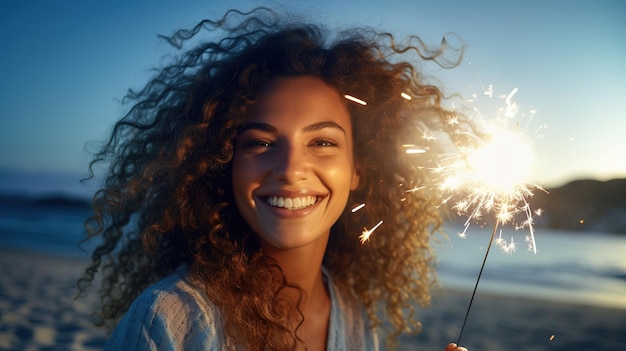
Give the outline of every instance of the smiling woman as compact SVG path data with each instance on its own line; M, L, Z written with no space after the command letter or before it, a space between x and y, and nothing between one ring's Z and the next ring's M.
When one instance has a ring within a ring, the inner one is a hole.
M380 334L392 348L400 334L418 332L421 326L415 314L415 305L428 305L435 277L429 238L440 224L437 192L410 192L431 182L423 160L408 157L401 146L432 129L443 136L450 113L440 106L442 95L439 88L421 83L417 69L406 61L439 60L445 48L429 49L420 45L396 46L392 36L361 28L340 32L332 41L320 26L289 22L265 8L246 15L233 10L217 21L205 20L191 30L181 30L168 40L178 47L204 30L225 32L223 38L201 43L164 68L144 89L127 97L135 103L127 115L116 124L107 143L92 163L110 162L104 186L94 197L94 215L86 222L91 237L103 236L105 242L93 253L93 262L79 282L84 290L102 269L102 324L118 323L105 349L150 349L168 346L176 349L323 350L377 350ZM377 224L377 231L363 246L358 239L364 228ZM422 146L434 151L439 146L429 139ZM366 105L346 99L346 95L357 97Z

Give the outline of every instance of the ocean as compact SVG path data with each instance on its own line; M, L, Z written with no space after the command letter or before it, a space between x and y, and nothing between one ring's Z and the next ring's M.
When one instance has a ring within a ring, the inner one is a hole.
M477 293L489 292L513 296L519 296L615 308L626 309L626 235L616 235L594 232L573 232L536 228L537 253L527 251L524 238L528 233L503 226L502 236L509 242L512 237L518 248L516 252L506 253L494 245L489 253ZM74 257L88 257L88 253L80 249L77 244L83 237L83 222L89 211L85 208L24 205L12 206L5 204L0 205L0 247ZM455 234L463 228L448 225L444 230L449 237L433 244L437 255L438 279L442 287L469 291L473 289L488 245L491 229L486 227L470 226L466 238L460 238ZM87 251L94 246L86 245Z
M615 308L626 309L626 235L622 235L594 232L580 232L553 230L542 228L535 228L536 253L529 250L525 241L528 231L511 229L504 226L502 232L502 238L508 241L512 240L517 243L517 251L508 253L494 244L490 249L478 287L477 293L484 291L508 295ZM456 235L462 228L449 227L445 229L449 237L447 242L440 244L434 244L438 261L438 276L442 286L471 291L474 287L488 246L492 228L474 228L470 226L466 238L461 238Z

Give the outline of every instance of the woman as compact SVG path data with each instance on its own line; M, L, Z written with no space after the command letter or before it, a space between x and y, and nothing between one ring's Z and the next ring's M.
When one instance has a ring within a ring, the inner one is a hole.
M190 31L180 31L167 40L179 47L205 29L224 32L220 40L202 42L161 71L141 91L128 94L133 104L127 115L116 123L110 138L91 164L108 163L106 182L94 197L95 214L86 222L90 236L104 238L80 282L82 289L102 273L100 324L117 325L105 349L152 349L167 347L178 349L315 350L377 350L380 334L392 348L401 332L415 333L421 329L413 308L428 305L434 280L433 257L429 247L430 234L439 228L438 193L410 191L430 184L429 176L422 166L427 160L405 154L403 144L420 142L434 152L438 146L418 137L430 131L444 132L450 113L441 107L442 91L424 83L409 59L442 61L444 47L430 52L423 46L396 46L391 35L364 29L345 31L331 41L319 26L286 22L265 8L249 14L231 11L218 21L203 21ZM364 227L377 229L368 241Z

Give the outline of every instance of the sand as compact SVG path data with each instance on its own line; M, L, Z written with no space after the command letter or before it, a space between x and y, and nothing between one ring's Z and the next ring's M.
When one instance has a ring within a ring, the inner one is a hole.
M88 261L81 259L76 259L23 251L10 251L6 249L0 249L0 350L100 350L106 340L106 332L94 327L90 315L96 296L92 296L75 300L77 292L76 281Z
M76 280L87 263L84 259L76 259L0 248L0 350L100 350L106 341L106 332L93 326L90 316L91 308L97 297L92 295L76 300ZM605 308L487 294L478 291L461 343L471 350L580 350L609 351L626 350L626 310ZM400 350L442 350L448 342L457 340L471 292L453 291L441 291L434 298L432 307L419 312L424 327L422 333L414 337L403 337Z
M479 288L475 299L460 344L471 350L494 350L539 351L544 350L611 351L626 350L626 310L583 305L551 301L495 295L481 292ZM417 336L405 339L400 350L437 350L448 341L457 342L470 297L472 292L446 291L438 295L430 308L422 311L423 332Z

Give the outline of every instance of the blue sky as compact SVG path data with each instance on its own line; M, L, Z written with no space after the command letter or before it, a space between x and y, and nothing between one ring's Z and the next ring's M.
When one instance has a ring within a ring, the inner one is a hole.
M469 96L492 83L495 94L506 94L517 87L516 100L522 111L538 110L532 123L547 126L542 138L535 142L535 152L541 162L535 177L544 186L558 185L574 178L626 178L626 136L626 1L520 1L515 4L499 1L448 1L442 2L413 0L357 1L264 1L34 1L0 1L0 169L44 173L85 174L89 157L84 145L105 138L113 123L125 111L120 101L129 87L139 88L150 75L150 69L162 62L162 55L173 52L156 34L172 34L174 29L191 27L204 17L219 18L230 6L246 10L259 5L292 9L331 26L367 25L403 35L413 33L436 45L447 32L455 32L467 45L463 64L452 71L431 70L449 92ZM500 102L482 99L485 104L496 104Z

